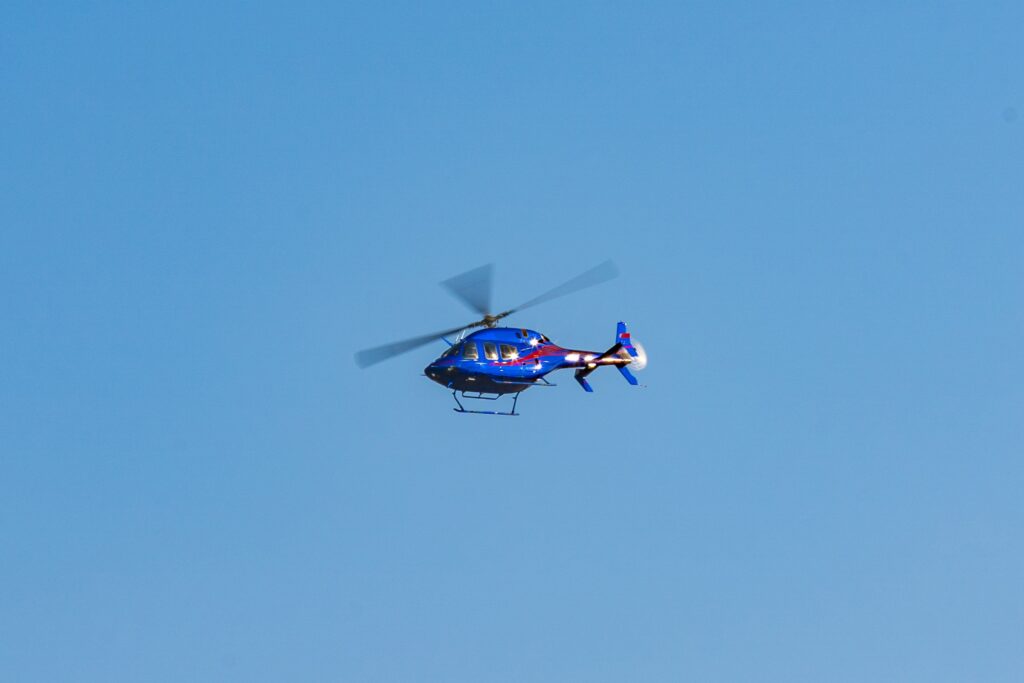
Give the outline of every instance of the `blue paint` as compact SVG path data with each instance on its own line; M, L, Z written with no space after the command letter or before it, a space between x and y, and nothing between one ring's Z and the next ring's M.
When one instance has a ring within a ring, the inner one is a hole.
M630 384L637 385L636 379L624 369L637 354L631 345L627 346L629 335L624 322L618 322L616 344L607 351L603 352L564 348L553 343L544 335L534 330L523 328L500 327L478 330L456 343L424 369L424 374L433 381L453 391L492 394L517 394L529 388L550 373L562 369L577 369L577 379L585 391L592 392L592 386L582 378L602 365L618 367ZM497 358L488 358L488 345L498 353Z

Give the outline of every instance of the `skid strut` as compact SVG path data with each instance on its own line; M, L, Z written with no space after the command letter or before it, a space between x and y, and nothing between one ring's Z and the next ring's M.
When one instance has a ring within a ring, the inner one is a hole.
M519 416L515 411L520 392L513 393L513 404L511 412L492 411L470 410L464 408L458 397L458 391L453 389L452 395L459 408L452 409L456 412L471 414L496 415L509 416ZM488 400L496 400L502 396L502 394L496 394L492 396L477 391L475 395L467 395L467 391L461 391L463 399Z

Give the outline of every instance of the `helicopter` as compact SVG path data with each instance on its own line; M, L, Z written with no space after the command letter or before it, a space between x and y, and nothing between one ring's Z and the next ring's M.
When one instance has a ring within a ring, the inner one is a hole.
M355 355L356 365L365 368L438 340L444 340L450 347L423 370L426 377L451 391L457 405L453 410L458 413L515 416L519 394L532 387L553 387L546 377L555 370L575 369L574 378L586 392L594 392L586 377L599 367L614 366L630 385L637 386L639 382L629 369L641 370L647 365L647 355L640 343L632 340L626 324L618 321L614 345L602 352L565 348L553 343L547 336L528 328L499 327L498 322L514 313L616 278L619 272L612 261L606 261L570 280L514 308L495 314L490 313L493 265L485 265L441 282L443 287L482 317L476 321L449 329L359 351ZM473 410L466 408L458 398L494 401L510 394L514 396L511 411Z

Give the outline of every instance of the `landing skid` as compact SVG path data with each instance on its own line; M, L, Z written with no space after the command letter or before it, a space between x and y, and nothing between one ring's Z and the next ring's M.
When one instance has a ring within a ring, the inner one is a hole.
M458 391L453 390L452 395L459 407L452 410L459 413L491 415L516 416L520 414L515 412L516 406L520 392L513 393L513 404L511 412L468 410L464 408L458 397ZM461 391L463 399L486 400L498 400L503 394L487 395L482 392L471 392L468 395L466 391ZM473 393L477 395L470 395Z

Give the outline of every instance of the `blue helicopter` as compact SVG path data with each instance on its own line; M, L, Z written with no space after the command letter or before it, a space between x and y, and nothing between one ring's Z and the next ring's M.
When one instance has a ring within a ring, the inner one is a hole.
M424 376L452 391L457 407L455 412L514 416L520 392L534 386L554 386L545 377L557 369L575 369L575 379L586 392L594 391L586 377L600 366L613 366L633 387L639 384L629 368L639 370L646 366L647 358L643 347L632 339L625 322L618 322L614 346L603 352L565 348L554 344L547 336L527 328L498 327L496 323L513 313L613 279L618 273L612 261L607 261L517 307L495 314L490 313L493 266L485 265L445 281L440 284L483 318L474 322L434 333L360 351L355 356L358 366L365 368L440 339L450 347L424 369ZM512 409L508 412L466 409L458 398L493 401L509 394L513 395ZM478 327L482 329L466 334L470 330ZM447 338L458 334L454 341Z

